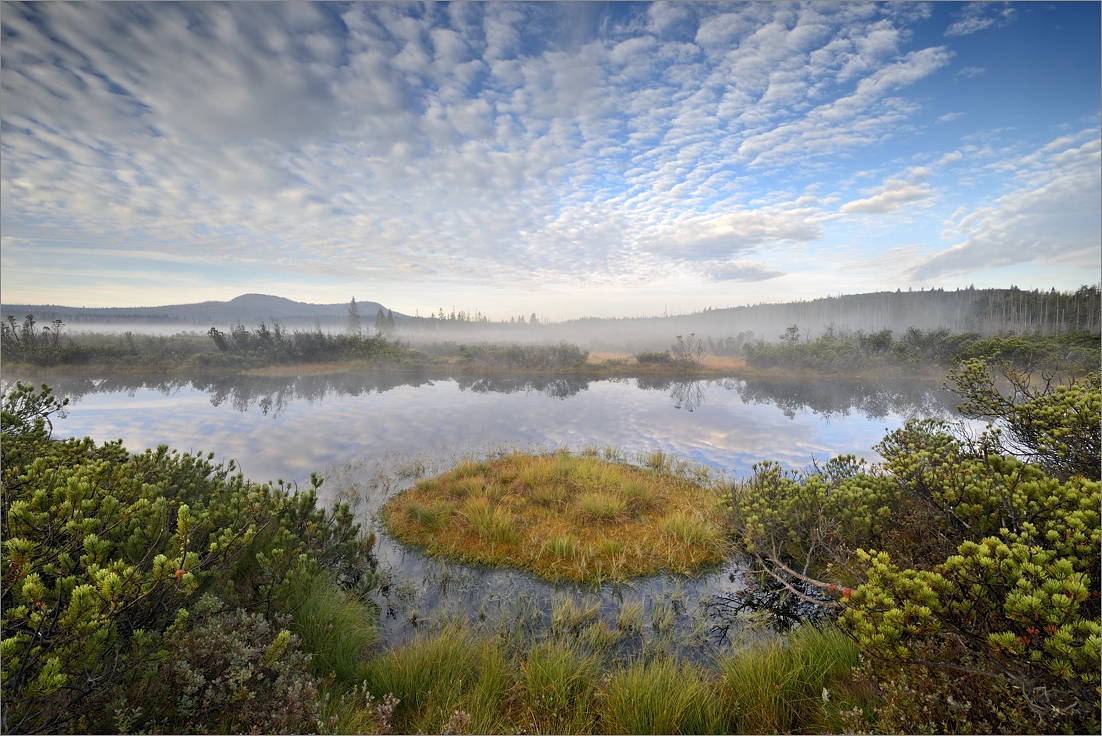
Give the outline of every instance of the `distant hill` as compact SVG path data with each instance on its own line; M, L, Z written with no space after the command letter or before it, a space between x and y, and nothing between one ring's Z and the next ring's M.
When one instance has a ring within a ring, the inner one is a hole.
M290 326L319 323L324 325L343 324L347 318L349 303L327 304L315 304L300 302L281 297L261 294L245 294L228 301L218 301L150 307L101 307L89 308L52 305L34 305L6 304L0 305L0 314L5 320L9 314L20 321L30 313L38 323L47 323L60 318L66 325L135 323L176 325L181 328L226 325L238 322L251 326L263 321L270 323L275 320ZM375 301L356 302L359 312L367 327L383 306Z

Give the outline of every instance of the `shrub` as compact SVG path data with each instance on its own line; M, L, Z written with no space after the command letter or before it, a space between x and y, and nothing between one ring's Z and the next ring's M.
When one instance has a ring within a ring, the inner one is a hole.
M641 352L635 355L636 361L640 364L666 364L672 362L672 357L669 351L650 352Z
M96 446L91 439L55 441L50 438L49 418L63 406L45 388L39 393L19 383L4 399L2 446L4 543L0 560L3 575L2 676L5 728L13 732L113 730L119 716L136 725L174 717L159 700L141 714L117 716L111 707L157 679L174 646L172 635L204 592L220 597L229 609L254 608L275 614L287 607L292 581L304 581L326 568L343 587L362 590L372 584L372 564L347 505L327 511L316 508L318 478L307 493L289 493L281 487L251 484L229 467L209 464L210 457L170 452L165 446L132 456L117 442Z
M198 601L191 616L181 615L169 634L168 656L157 678L164 685L153 699L148 692L136 709L130 704L135 701L123 698L112 708L121 733L141 722L141 711L149 713L162 697L164 704L160 718L154 718L146 727L171 726L188 733L281 732L304 732L318 729L314 710L318 685L308 670L309 656L304 653L297 637L289 631L290 616L275 616L270 620L260 613L248 613L242 609L226 611L221 600L208 595Z
M701 365L705 349L703 340L692 333L686 339L680 335L676 336L676 341L670 349L672 360L677 363L689 368L695 368Z
M1099 481L1075 473L1066 461L1077 453L1069 445L1083 422L1098 424L1099 388L1097 377L1015 404L1001 415L1010 435L1026 436L1037 427L1054 440L1035 443L1034 465L1002 452L997 429L974 438L956 434L950 425L930 420L912 421L889 435L876 449L886 462L871 469L848 456L806 473L785 473L767 463L729 497L731 529L758 574L771 577L806 602L842 612L841 622L870 659L871 673L887 682L913 680L913 666L939 669L938 683L990 678L989 687L967 686L978 697L992 700L973 703L977 713L997 713L1002 692L1017 691L1026 707L1011 722L1033 717L1031 730L1098 728L1100 683L1099 548L1102 537ZM979 380L971 385L981 396L990 384ZM945 711L941 722L953 724L955 716ZM1068 477L1047 476L1045 467ZM1097 456L1091 472L1097 478Z

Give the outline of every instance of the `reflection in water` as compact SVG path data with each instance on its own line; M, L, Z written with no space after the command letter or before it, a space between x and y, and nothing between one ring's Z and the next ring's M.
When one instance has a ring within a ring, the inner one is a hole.
M495 376L480 378L459 377L455 379L461 390L470 390L476 393L496 393L509 394L521 392L526 393L537 392L552 398L565 399L589 389L590 380L556 377L523 377Z
M908 418L954 416L957 397L941 387L924 382L897 380L867 380L766 378L699 380L677 377L656 379L633 379L639 390L669 391L672 407L692 412L704 405L709 390L720 389L736 392L744 403L775 405L790 419L807 411L828 420L857 414L878 421L892 414ZM77 400L88 394L124 393L132 398L138 390L152 390L167 396L189 388L207 393L213 406L228 404L241 413L254 406L264 415L281 415L293 401L315 402L340 397L384 393L400 386L434 386L433 380L411 373L339 373L288 377L243 375L176 377L130 375L103 379L71 378L47 378L57 394ZM441 380L454 380L460 390L481 394L537 393L563 401L589 389L594 380L565 377L497 376L487 377L463 376ZM7 380L2 383L5 394L15 383ZM629 379L610 379L616 383L630 383Z
M879 420L891 415L899 415L906 418L932 417L945 418L955 415L958 397L942 387L923 382L896 380L875 381L867 380L754 378L735 382L735 389L745 403L776 405L791 420L799 413L810 411L827 419L849 416L853 411L871 420Z
M692 412L698 407L703 404L705 395L705 388L701 381L688 381L675 383L670 395L674 402L675 408L681 409L683 405L687 411Z

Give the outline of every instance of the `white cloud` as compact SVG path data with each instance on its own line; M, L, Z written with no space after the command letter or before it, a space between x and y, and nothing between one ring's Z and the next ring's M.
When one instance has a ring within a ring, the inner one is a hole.
M982 67L972 66L968 66L962 68L956 72L953 77L967 79L982 75L986 73L987 69Z
M879 187L863 191L869 197L851 201L841 206L839 211L844 214L884 214L896 211L905 205L917 203L927 203L936 196L934 191L925 184L932 175L931 169L924 167L911 167L906 173L906 178L892 178L887 180Z
M908 137L916 114L926 104L908 89L948 66L950 50L915 46L909 25L929 16L928 6L656 3L618 14L595 7L498 3L438 6L363 3L334 7L291 4L46 4L5 7L2 55L4 231L30 238L73 238L120 251L138 244L152 252L220 264L263 263L292 272L390 283L451 281L522 288L648 283L673 270L703 279L762 280L793 269L774 260L775 254L829 237L839 195L828 173L840 156L858 156ZM934 199L921 171L910 169L840 207L843 214L887 212ZM861 163L877 175L900 168ZM827 195L807 198L819 183Z
M996 267L1034 261L1083 265L1097 276L1102 256L1102 223L1099 216L1099 203L1102 199L1102 143L1093 130L1090 139L1077 145L1064 138L1014 162L1019 172L1019 184L1010 192L954 220L944 234L947 238L962 237L959 243L909 267L907 273L924 280Z
M784 273L759 264L741 261L719 264L707 271L708 277L714 281L725 282L754 282L767 280L783 276Z
M951 122L965 116L966 113L960 112L949 112L951 113L946 113L940 116L935 120L935 124L938 124L947 122Z
M1016 14L1015 10L1007 3L985 2L974 2L966 4L958 15L958 19L946 29L945 36L950 37L966 36L993 27L1002 27L1012 22Z

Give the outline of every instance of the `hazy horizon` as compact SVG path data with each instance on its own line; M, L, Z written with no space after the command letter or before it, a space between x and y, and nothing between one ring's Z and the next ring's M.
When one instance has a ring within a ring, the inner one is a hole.
M309 4L291 3L2 3L0 284L4 303L99 307L165 306L265 293L319 305L367 299L408 315L455 309L481 312L494 321L534 313L552 320L653 315L880 291L1001 287L1067 291L1098 282L1102 266L1102 52L1099 3L821 3L799 4L619 3Z

